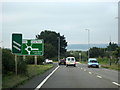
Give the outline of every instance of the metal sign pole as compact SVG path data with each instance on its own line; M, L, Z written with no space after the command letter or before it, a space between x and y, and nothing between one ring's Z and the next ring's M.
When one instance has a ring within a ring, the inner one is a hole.
M35 55L35 65L37 65L37 55Z
M17 76L17 55L15 53L15 70Z
M23 55L23 61L25 61L26 57L27 56Z

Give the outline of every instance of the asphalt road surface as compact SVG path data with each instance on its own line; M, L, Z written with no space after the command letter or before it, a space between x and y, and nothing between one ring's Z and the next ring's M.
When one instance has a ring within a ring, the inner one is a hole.
M31 88L119 88L120 86L120 84L118 82L118 71L105 69L106 68L87 68L87 65L85 64L80 64L78 62L76 67L70 66L66 67L65 65L61 65L57 67L55 68L57 68L52 74L48 74L49 77L46 76L47 78L48 79L44 78L44 80L38 81L37 80L37 85L33 85L35 86ZM27 87L23 86L25 87L23 88L29 88L29 84L27 84ZM36 79L39 80L40 76L39 78ZM32 83L30 84L31 86L32 84Z

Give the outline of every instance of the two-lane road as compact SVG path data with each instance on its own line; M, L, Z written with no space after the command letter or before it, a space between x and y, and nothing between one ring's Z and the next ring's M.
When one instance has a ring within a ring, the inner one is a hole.
M100 69L94 68L87 68L87 65L83 64L77 64L77 67L73 67L71 66L67 67L63 65L59 66L59 67L51 77L45 82L41 88L118 88L119 84L118 83L118 72L116 71L111 70L107 70L103 68L98 68Z
M103 90L103 88L107 89L107 90L111 88L113 90L113 88L116 88L118 90L118 87L120 87L120 85L118 81L118 71L105 69L106 68L88 68L86 64L79 64L78 62L76 67L70 66L67 67L64 65L57 66L55 62L55 67L48 71L42 75L37 76L24 84L25 85L21 85L17 88L32 88L37 90L41 88L102 88L102 90Z

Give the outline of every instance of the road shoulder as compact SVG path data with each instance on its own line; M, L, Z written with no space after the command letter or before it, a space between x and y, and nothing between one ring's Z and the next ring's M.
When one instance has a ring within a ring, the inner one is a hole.
M40 75L38 75L34 77L28 81L24 83L24 84L17 87L18 88L24 88L22 89L26 88L24 89L31 88L29 89L33 88L33 89L37 87L41 81L42 82L53 70L57 67L57 64L54 64L53 68L52 68L44 73Z

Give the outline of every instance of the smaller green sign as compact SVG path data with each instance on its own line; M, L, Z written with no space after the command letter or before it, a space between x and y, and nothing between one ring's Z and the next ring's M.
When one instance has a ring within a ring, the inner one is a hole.
M42 57L44 50L44 44L42 39L36 40L38 39L30 39L32 40L23 39L22 42L22 55L41 55Z
M22 43L22 34L13 33L12 36L12 53L19 54L21 53Z

